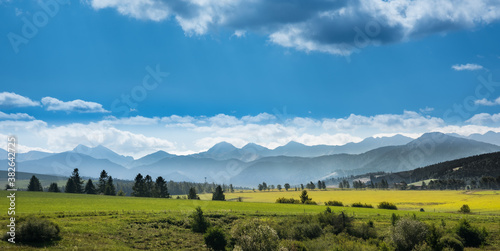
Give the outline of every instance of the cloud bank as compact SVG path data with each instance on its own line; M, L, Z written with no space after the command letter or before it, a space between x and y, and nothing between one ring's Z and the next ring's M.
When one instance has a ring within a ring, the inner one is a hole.
M460 1L444 0L422 0L418 1L406 0L341 0L337 1L321 0L300 0L296 1L278 0L254 0L250 1L232 0L135 0L88 0L87 3L96 10L108 8L116 9L120 14L138 19L155 21L174 20L179 24L187 35L203 35L223 29L228 30L239 38L247 32L251 32L267 36L270 42L282 46L308 52L315 51L339 55L347 55L366 46L402 42L435 34L441 34L453 31L472 28L496 21L500 18L500 2L490 0Z

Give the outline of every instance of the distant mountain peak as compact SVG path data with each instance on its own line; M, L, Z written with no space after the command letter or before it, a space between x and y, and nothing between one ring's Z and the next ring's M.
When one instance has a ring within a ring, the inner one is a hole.
M220 142L211 147L207 152L224 151L228 151L237 150L237 148L233 145L227 142L223 141L221 142Z

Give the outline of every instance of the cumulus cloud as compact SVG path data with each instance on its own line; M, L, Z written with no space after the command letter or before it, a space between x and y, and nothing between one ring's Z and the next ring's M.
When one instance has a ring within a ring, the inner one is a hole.
M106 123L93 123L85 124L75 123L67 125L47 128L38 132L40 136L47 140L47 145L51 146L58 151L71 149L80 144L92 146L99 145L105 146L122 154L134 156L139 156L150 153L156 150L174 150L175 144L165 139L145 136L144 134L129 132L131 131L120 130L114 127L106 125Z
M465 122L475 125L495 124L499 122L500 122L500 113L496 114L481 113L475 115Z
M495 101L490 101L485 98L478 100L477 99L474 103L477 105L490 106L500 105L500 97L494 100Z
M215 0L128 0L124 1L112 0L88 0L93 9L114 8L121 14L135 18L157 21L165 20L171 17L177 21L187 35L203 35L221 28L232 30L234 35L239 37L245 34L243 31L261 34L269 37L269 41L278 45L304 51L316 51L340 55L347 55L366 46L400 42L435 34L441 34L457 30L468 29L493 22L500 18L500 2L488 0L466 1L440 0L423 0L419 1L405 0L382 1L364 0L342 0L338 1L310 0L289 1L285 0L255 0L251 1Z
M348 118L330 119L326 119L322 122L325 129L342 130L355 130L361 127L376 129L385 132L397 131L416 130L426 130L428 131L444 125L444 121L440 118L425 116L413 111L404 111L404 114L383 114L372 116L366 116L351 114Z
M52 97L44 97L41 101L48 111L64 111L68 112L91 113L110 113L103 108L101 104L93 102L85 101L79 99L65 102Z
M40 102L34 101L26 97L17 94L12 92L3 92L1 93L0 94L0 106L13 107L23 107L40 106Z
M468 63L468 64L453 65L452 68L453 69L457 71L462 71L466 70L471 71L483 69L483 66L476 64L472 64Z
M7 114L0 111L0 119L18 120L32 120L36 119L34 117L29 115L25 113L15 113Z

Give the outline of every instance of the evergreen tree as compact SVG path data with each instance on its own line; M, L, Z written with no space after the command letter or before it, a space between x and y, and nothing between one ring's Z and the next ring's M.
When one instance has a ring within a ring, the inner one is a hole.
M303 203L304 204L307 200L308 202L309 198L306 190L302 190L302 192L300 196L301 203Z
M79 171L78 168L75 168L72 174L69 179L73 180L73 186L74 188L73 193L83 193L84 190L82 186L83 185L83 181L79 175Z
M157 177L155 184L155 192L157 193L155 197L164 198L168 198L170 197L168 192L167 183L160 175L159 177Z
M215 192L213 194L212 200L218 200L223 201L225 200L225 196L222 189L220 185L218 187L217 185Z
M57 184L58 183L51 183L49 187L48 192L61 192Z
M33 175L30 180L28 187L28 191L43 191L43 189L38 178L37 177Z
M139 173L136 177L135 179L135 183L134 183L132 196L140 197L144 197L145 195L145 184L143 176Z
M268 190L268 187L266 183L264 181L262 184L264 192L266 190Z
M199 200L199 198L196 192L196 189L193 187L191 187L188 194L188 199L195 199Z
M104 194L105 192L106 184L107 178L108 180L108 175L106 171L104 170L103 169L100 175L97 187L97 192L100 194Z
M230 188L229 188L231 193L234 193L234 189L232 184L230 184Z
M321 182L322 186L322 189L326 189L326 186L325 181L323 181Z
M339 182L339 188L343 190L344 186L343 188L343 182Z
M322 184L320 180L318 180L317 185L318 189L322 189Z
M263 185L261 184L258 185L258 190L261 191L263 190Z
M145 197L152 197L153 193L154 185L154 183L151 176L150 175L146 175L144 179L145 189Z
M84 192L87 194L96 194L96 190L93 184L91 179L90 178L87 182L86 186L85 187Z
M76 193L76 189L75 187L74 180L71 178L70 177L67 181L65 188L65 193Z
M302 191L303 189L304 191L304 185L302 184L300 186Z
M280 192L282 190L282 186L279 184L278 183L277 188Z
M115 196L116 194L116 189L113 183L113 180L111 176L108 176L108 179L106 183L105 193L103 194L108 195L110 195Z

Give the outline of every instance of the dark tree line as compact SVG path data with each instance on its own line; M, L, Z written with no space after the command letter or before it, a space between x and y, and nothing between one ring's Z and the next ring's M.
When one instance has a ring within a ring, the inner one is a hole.
M135 178L133 188L132 186L133 191L132 196L141 197L169 198L171 196L168 192L167 182L160 176L154 181L152 180L151 176L147 175L144 177L139 173Z

